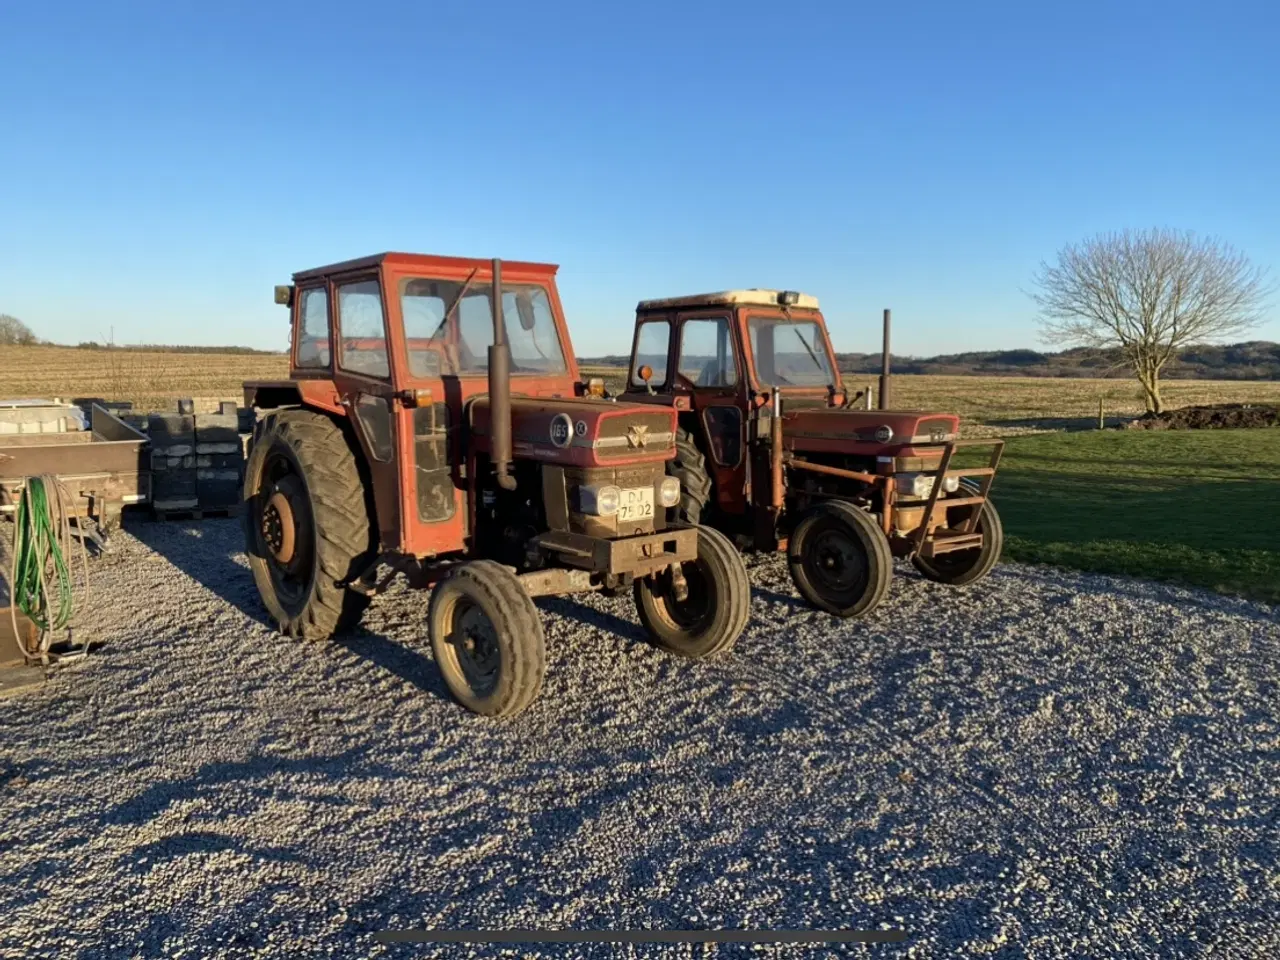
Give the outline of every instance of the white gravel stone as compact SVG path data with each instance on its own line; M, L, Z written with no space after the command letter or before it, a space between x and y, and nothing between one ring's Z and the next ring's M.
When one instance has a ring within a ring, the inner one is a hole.
M105 646L37 691L0 702L0 956L82 957L515 956L703 956L703 947L381 947L371 933L398 927L509 928L903 928L905 945L838 948L849 956L1280 956L1280 614L1270 607L1146 582L1006 564L969 591L934 586L902 566L888 602L866 621L842 622L806 607L792 590L781 558L753 558L753 620L732 654L711 663L684 662L646 645L629 598L543 599L550 665L541 698L514 722L492 722L461 711L445 694L424 635L425 597L400 588L375 603L360 634L336 644L292 644L269 628L241 553L238 523L212 520L199 524L137 524L93 564L98 605L81 627ZM717 955L812 956L813 948L720 948Z

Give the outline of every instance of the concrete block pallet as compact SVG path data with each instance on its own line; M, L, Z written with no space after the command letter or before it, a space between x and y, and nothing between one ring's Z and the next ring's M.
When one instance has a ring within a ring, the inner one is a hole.
M223 402L214 413L195 413L192 401L179 401L177 414L152 414L148 420L148 432L152 440L153 508L156 518L161 520L182 518L201 519L208 515L237 515L239 510L244 472L244 453L240 431L241 416L234 402Z

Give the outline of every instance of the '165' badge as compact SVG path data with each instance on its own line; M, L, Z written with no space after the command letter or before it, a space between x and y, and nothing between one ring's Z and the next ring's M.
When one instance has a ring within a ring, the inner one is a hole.
M553 417L550 423L549 433L551 441L555 446L563 448L568 446L571 440L573 425L570 418L567 414L561 413Z

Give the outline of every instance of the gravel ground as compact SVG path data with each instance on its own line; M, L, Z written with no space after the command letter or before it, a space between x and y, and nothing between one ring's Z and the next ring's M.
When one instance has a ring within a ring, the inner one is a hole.
M948 591L901 569L890 601L867 621L845 624L801 605L777 557L753 561L753 621L730 657L712 663L683 663L646 645L628 599L544 600L550 666L541 700L514 722L492 722L464 713L447 698L423 635L423 597L399 590L378 601L359 636L337 644L289 644L265 625L233 521L137 525L95 563L97 592L115 598L84 625L106 645L35 692L0 702L0 956L462 956L471 948L377 945L372 931L410 927L903 928L906 944L840 948L850 956L1280 956L1280 723L1280 612L1264 606L1153 584L1008 564L971 591ZM707 947L502 948L519 956L700 956ZM810 956L835 950L770 947L757 953Z

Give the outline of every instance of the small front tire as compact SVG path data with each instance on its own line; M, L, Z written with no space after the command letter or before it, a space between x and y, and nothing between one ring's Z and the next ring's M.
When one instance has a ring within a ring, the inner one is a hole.
M893 558L887 538L871 516L849 503L834 500L820 503L808 511L797 524L788 541L789 571L799 592L813 605L837 616L848 618L864 616L876 608L887 596L893 572Z
M917 555L912 557L913 566L927 579L952 586L966 586L984 579L999 561L1003 545L1003 530L999 515L993 503L988 498L980 505L974 531L983 534L982 546L976 548L946 553L927 559ZM957 507L949 512L955 521L963 522L969 519L974 507ZM959 496L972 496L980 493L977 487L963 481Z
M545 672L545 641L539 612L515 575L508 568L487 559L464 564L433 590L428 611L428 630L435 658L450 693L461 705L478 714L494 717L511 717L523 711L538 696Z
M741 556L724 534L700 525L697 529L698 554L696 559L680 565L689 592L683 601L677 598L670 570L635 580L634 595L639 619L655 645L683 657L698 659L710 657L730 649L745 628L750 612L750 582Z

